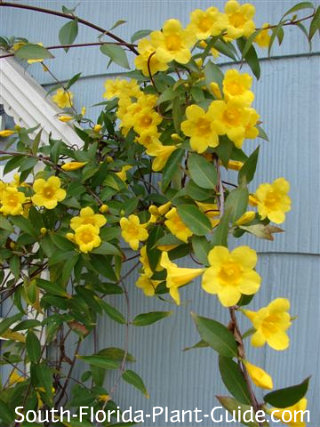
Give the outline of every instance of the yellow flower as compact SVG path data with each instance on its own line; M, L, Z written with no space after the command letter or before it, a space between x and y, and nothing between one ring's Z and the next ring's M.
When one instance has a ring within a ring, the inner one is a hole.
M249 194L249 205L256 207L258 205L258 201L256 197L252 194Z
M215 7L210 7L205 11L198 9L191 12L190 17L190 23L187 28L189 30L193 32L198 40L203 40L208 38L211 36L218 36L227 25L227 21L225 15L219 12L219 10Z
M256 214L255 213L254 211L247 211L237 220L235 224L239 226L242 225L246 224L250 222L254 219Z
M88 163L86 162L68 162L61 166L61 168L65 171L73 171L79 169L83 167Z
M59 88L56 92L56 93L52 98L53 102L60 108L62 109L65 108L70 108L73 104L73 93L70 91L64 90L63 88Z
M58 116L59 121L66 123L72 120L74 118L71 116L65 115L62 115Z
M178 148L177 146L167 145L163 145L160 143L153 142L155 143L150 144L147 149L146 152L148 155L156 157L153 161L152 166L153 171L157 171L155 172L161 171L166 164L171 154Z
M127 171L128 171L133 168L132 167L131 165L126 165L122 167L121 171L114 173L124 182L126 182L127 178Z
M215 97L217 99L222 99L222 94L219 85L215 82L211 82L209 86L212 93Z
M41 227L40 229L40 233L43 235L45 235L47 232L47 228L45 227Z
M282 423L286 424L291 427L306 427L306 423L304 420L306 412L307 404L307 399L304 397L292 406L284 408L271 408L266 411L270 414L272 413L275 418L279 419Z
M250 90L252 83L252 78L249 74L245 73L240 73L235 69L231 69L226 71L223 82L223 90L226 100L236 100L240 103L248 106L253 102L254 98L254 94Z
M141 289L142 289L145 295L148 296L154 296L155 294L156 287L162 282L160 281L153 280L146 274L141 274L136 282L136 286Z
M176 208L172 208L169 212L166 213L165 217L167 218L165 222L166 227L169 229L172 234L182 241L186 243L188 243L188 238L192 236L192 232L183 222L177 212Z
M18 373L17 369L14 368L10 374L9 377L9 386L22 382L26 381L26 378L18 374Z
M185 285L203 273L205 269L181 268L174 263L170 261L169 257L167 252L163 252L160 261L160 265L167 270L166 286L169 288L169 292L171 296L178 306L180 303L180 297L178 288Z
M244 364L253 383L258 387L271 390L273 387L273 381L271 376L265 371L261 368L252 364L245 360Z
M288 181L284 178L280 177L272 183L264 183L260 185L256 191L255 196L257 200L258 212L262 219L268 218L271 221L278 224L285 222L285 213L291 210L291 200L288 194L290 189L290 185Z
M168 69L168 66L166 62L159 60L157 52L155 47L150 40L146 39L139 40L137 51L138 49L139 55L135 59L135 64L136 68L142 71L145 76L149 76L151 71L151 76L159 71L164 71Z
M157 132L157 126L161 123L162 119L162 117L157 112L153 110L148 107L141 109L141 111L134 117L133 118L133 127L135 131L139 134L141 134L144 132L148 131L152 131Z
M105 213L109 211L109 209L108 205L104 204L102 204L99 209L99 210L101 213Z
M262 25L262 29L264 29L255 37L254 42L257 43L258 46L262 48L266 48L269 46L271 37L269 33L269 28L270 24L269 23L265 23Z
M255 24L252 19L255 14L255 7L248 3L241 5L235 0L229 0L225 5L225 12L227 16L228 21L227 26L227 35L224 37L226 41L228 41L239 38L243 36L248 38L255 30Z
M261 281L260 275L254 269L257 262L257 255L254 250L247 246L242 246L238 247L231 252L226 247L220 246L216 246L208 253L208 259L210 266L203 275L202 286L205 291L212 294L217 294L220 301L223 306L228 307L237 304L242 294L249 295L255 294L259 289Z
M289 310L290 306L289 300L284 298L277 298L270 303L267 307L264 307L257 311L243 310L244 314L250 319L256 331L251 338L251 343L254 347L258 347L262 346L266 343L274 349L279 351L287 349L289 345L289 338L285 331L291 326Z
M196 40L193 32L183 29L181 23L175 19L169 19L164 23L162 31L155 31L150 34L152 44L156 47L157 57L159 61L168 63L174 60L181 64L185 64L190 61L191 55L190 49Z
M37 206L42 207L49 209L54 209L60 201L64 200L66 196L66 191L60 188L61 182L59 178L55 176L51 176L47 181L41 178L40 179L36 179L33 185L33 189L35 193L31 198L32 202Z
M4 130L0 130L0 137L1 137L5 138L10 136L16 133L16 131L14 130L6 129Z
M93 131L97 133L99 133L101 131L102 127L102 125L98 124L97 124L93 127Z
M193 150L199 153L203 153L208 147L217 147L219 144L219 139L216 130L215 125L214 116L210 110L206 112L200 107L196 105L192 105L186 108L186 115L187 119L181 123L181 128L184 134L190 137L190 145Z
M147 224L140 224L140 220L138 216L132 214L127 218L121 218L120 222L120 226L122 230L121 234L123 238L129 245L133 250L137 250L139 246L139 242L147 240L148 236L148 231L146 230Z
M160 140L159 139L159 132L155 131L155 129L151 129L147 131L145 131L139 136L136 139L137 142L142 145L146 148L153 144L161 144Z
M110 395L106 394L100 394L102 395L98 395L98 397L99 401L106 402L110 401L111 399Z
M240 161L233 160L229 160L228 162L227 169L229 169L239 171L242 167L244 163ZM221 160L220 162L219 160L219 164L222 164Z
M80 215L78 216L73 217L70 222L70 226L73 230L77 230L80 226L89 224L97 228L98 230L105 225L107 221L105 217L103 215L99 214L95 214L92 208L90 207L85 207L80 210Z
M101 240L99 234L99 228L91 224L83 224L75 229L74 239L75 243L79 246L80 251L84 253L88 253L101 244Z
M0 208L0 212L4 215L11 215L15 216L19 215L23 215L24 211L23 205L27 200L24 193L19 191L16 187L10 186L6 186L1 192L1 199L2 207Z
M120 98L124 97L125 98L132 98L130 97L138 98L142 93L135 79L127 80L122 80L118 78L113 80L109 79L105 81L105 88L106 90L103 97L109 99L116 97Z
M237 148L241 148L245 138L251 138L252 134L247 130L256 124L259 116L256 115L254 123L251 122L253 109L249 108L238 102L233 100L227 102L223 100L217 100L212 102L209 108L210 113L215 117L215 127L218 134L223 136L225 133Z

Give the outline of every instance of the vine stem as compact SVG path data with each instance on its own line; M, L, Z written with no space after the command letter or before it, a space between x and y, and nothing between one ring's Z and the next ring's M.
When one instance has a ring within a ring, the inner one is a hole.
M253 390L251 381L247 370L245 365L243 361L245 358L245 350L242 335L238 323L236 315L236 307L230 307L229 310L231 321L230 327L233 334L238 345L238 355L240 359L239 365L248 389L250 401L255 412L259 410L261 406L258 401ZM258 426L263 426L260 422Z
M91 22L73 15L49 9L36 6L22 4L16 3L4 2L0 2L0 7L8 7L21 9L33 11L37 12L56 16L75 21L83 25L93 29L101 33L126 46L130 50L138 56L138 53L134 46L128 43L124 40L118 36L107 30Z

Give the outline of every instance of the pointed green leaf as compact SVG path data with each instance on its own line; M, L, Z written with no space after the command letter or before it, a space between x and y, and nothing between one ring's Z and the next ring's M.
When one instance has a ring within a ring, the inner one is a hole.
M209 162L203 157L197 154L190 154L188 161L188 169L192 180L200 187L206 189L214 189L217 183L217 173L216 169L213 164Z
M222 379L226 387L231 394L240 402L246 404L250 404L250 397L247 384L246 383L244 377L238 364L230 358L219 356L219 368Z
M100 51L105 55L109 57L113 62L122 67L127 69L131 69L130 68L125 50L120 46L112 44L105 44L100 47Z
M192 205L179 205L177 208L178 213L185 225L195 234L199 236L203 236L207 234L211 231L212 227L210 221L206 215L196 206Z
M133 319L132 324L135 326L146 326L154 323L171 315L173 311L154 311L156 312L143 313L138 315Z
M132 385L144 394L146 398L149 398L149 395L143 381L139 375L138 374L131 370L126 370L122 375L123 380Z
M273 391L264 396L264 401L270 404L275 407L280 408L284 408L289 407L293 405L303 398L307 392L309 384L310 376L301 383L297 385Z

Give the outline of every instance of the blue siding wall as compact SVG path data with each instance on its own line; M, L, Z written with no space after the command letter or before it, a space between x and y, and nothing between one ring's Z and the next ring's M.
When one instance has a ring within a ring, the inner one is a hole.
M262 80L255 85L256 100L255 106L261 115L263 125L271 141L261 143L261 159L256 179L251 185L252 192L258 183L284 176L291 182L292 210L284 227L287 232L276 236L275 242L267 242L249 238L244 240L260 252L258 270L263 278L263 285L253 304L255 310L278 296L288 296L292 304L291 314L299 316L290 330L291 346L287 352L275 352L267 348L259 349L249 348L249 358L270 372L275 380L275 387L282 387L299 382L308 375L313 375L308 399L312 417L311 426L318 427L320 420L319 395L320 350L319 223L319 210L320 176L319 172L320 100L320 59L319 39L315 40L312 57L303 56L308 52L308 45L299 29L287 28L282 48L275 47L273 53L277 58L262 62ZM151 396L148 402L128 386L120 383L116 396L122 407L149 408L153 405L168 405L171 409L197 407L207 410L216 404L214 394L226 393L218 375L216 355L206 348L183 353L182 349L195 343L198 337L190 317L191 310L203 315L214 316L227 323L226 314L214 297L204 293L198 282L181 291L183 303L179 308L157 300L144 298L134 284L137 277L134 273L127 279L132 315L156 309L171 309L175 311L171 317L151 327L131 329L129 349L137 358L134 369L142 374ZM186 24L190 10L198 7L205 8L213 4L207 1L132 0L104 1L79 1L78 15L109 29L119 18L129 22L118 28L116 33L128 40L137 29L159 28L165 19L176 17ZM72 49L66 57L63 51L57 51L51 68L59 79L67 79L80 70L84 76L75 87L76 105L89 107L102 99L104 79L120 72L118 67L113 65L107 70L107 59L99 53L98 47L82 49ZM41 41L47 45L58 44L58 32L62 22L54 17L18 10L0 9L1 34L25 36L36 42ZM274 22L297 1L256 1L257 23ZM99 346L124 345L124 330L104 318L99 327ZM62 5L71 6L76 2L43 0L24 2L60 10ZM43 72L38 64L28 69L44 86L52 83L51 76ZM96 41L96 34L93 30L81 28L78 41ZM112 297L113 302L124 310L122 298ZM257 141L245 143L249 151L257 146ZM98 109L88 108L89 115L96 116ZM215 2L220 8L223 2ZM244 321L243 328L250 326ZM261 51L263 57L267 52Z

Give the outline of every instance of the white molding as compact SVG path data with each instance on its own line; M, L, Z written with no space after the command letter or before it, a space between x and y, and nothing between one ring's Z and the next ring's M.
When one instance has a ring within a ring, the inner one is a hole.
M59 121L56 115L62 112L46 95L46 91L37 83L17 61L12 58L0 59L0 104L3 104L6 113L13 118L16 124L22 127L32 128L40 124L43 129L41 141L44 144L48 144L48 137L51 132L53 139L61 139L67 144L81 146L83 142L72 128L70 124Z

